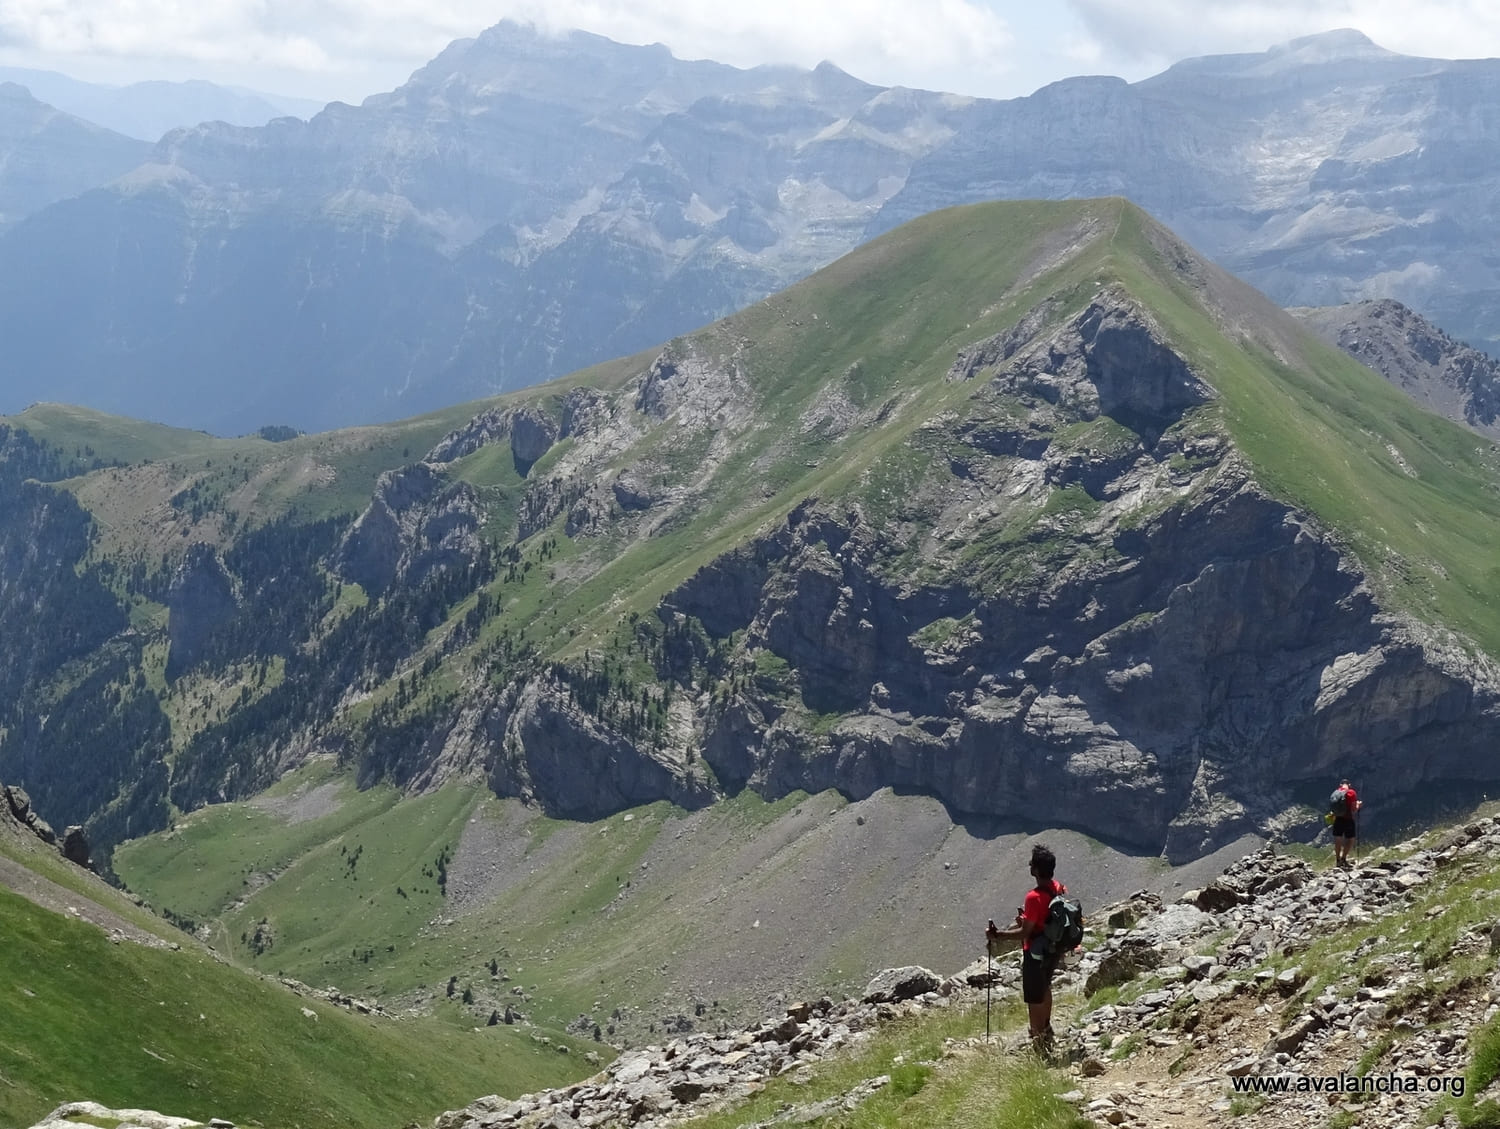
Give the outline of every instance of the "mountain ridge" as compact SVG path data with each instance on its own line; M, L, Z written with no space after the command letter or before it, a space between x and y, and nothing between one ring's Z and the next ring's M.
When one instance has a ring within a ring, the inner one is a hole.
M150 80L121 85L90 83L53 71L0 66L0 82L10 81L27 88L41 101L104 128L152 144L171 130L210 120L223 120L243 125L260 125L278 116L307 116L320 110L323 103L216 84L201 79L178 82Z
M0 191L0 230L54 203L97 187L125 174L142 160L150 148L137 141L61 111L36 99L24 88L0 79Z
M1491 357L1459 341L1408 308L1392 300L1373 300L1345 306L1295 309L1290 312L1321 337L1377 371L1435 413L1469 427L1492 440L1500 438L1497 410L1500 406L1500 367Z

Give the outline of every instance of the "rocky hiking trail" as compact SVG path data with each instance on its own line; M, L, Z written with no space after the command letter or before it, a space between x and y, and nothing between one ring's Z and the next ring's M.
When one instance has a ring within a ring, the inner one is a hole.
M1245 1129L1492 1124L1500 1063L1500 823L1490 818L1380 852L1354 867L1339 870L1269 846L1239 860L1206 886L1168 903L1146 892L1095 913L1082 958L1058 978L1057 1044L1043 1079L1052 1109L1036 1125L1166 1127L1231 1124ZM1015 957L977 962L947 978L918 967L886 970L855 1000L800 1003L760 1025L730 1033L698 1032L623 1054L600 1073L572 1086L511 1099L490 1096L436 1118L433 1129L561 1129L629 1125L650 1129L700 1122L754 1129L780 1124L883 1125L893 1122L867 1113L880 1101L901 1100L902 1070L921 1069L937 1080L975 1068L995 1074L1035 1060L1024 1041ZM941 1038L931 1059L912 1065L883 1041L892 1030L944 1023L959 1036ZM1403 1092L1357 1094L1295 1091L1299 1079L1394 1078ZM828 1093L833 1065L851 1058L880 1068L850 1076ZM971 1034L983 1019L987 982L992 991L997 1033L991 1040ZM1292 1093L1236 1093L1235 1078L1241 1086L1287 1079ZM898 1114L894 1124L927 1125Z
M1321 871L1269 847L1240 861L1207 887L1163 908L1144 898L1116 910L1117 929L1081 967L1092 1002L1115 992L1118 998L1080 1013L1064 1042L1080 1085L1071 1094L1090 1118L1114 1125L1171 1126L1230 1123L1246 1127L1460 1124L1460 1113L1481 1104L1493 1089L1500 987L1493 960L1500 938L1494 858L1500 854L1500 825L1487 818L1449 833L1433 846L1405 843L1369 864ZM1354 1094L1312 1090L1312 1080L1336 1078L1347 1087L1356 1076L1391 1079L1417 1092ZM1296 1085L1305 1077L1308 1091L1274 1094L1234 1093L1234 1078ZM1465 1103L1448 1100L1456 1079L1464 1079Z

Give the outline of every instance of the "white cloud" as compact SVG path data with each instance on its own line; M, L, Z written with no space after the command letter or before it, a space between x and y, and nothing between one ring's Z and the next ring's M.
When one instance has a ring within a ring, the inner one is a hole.
M1500 54L1500 7L1487 0L1369 0L1163 0L1069 0L1083 21L1103 46L1106 56L1159 65L1195 55L1255 51L1296 37L1339 28L1356 28L1387 49L1406 54L1445 58L1468 58Z
M398 84L455 38L473 36L506 16L556 29L576 27L630 43L663 42L682 58L713 58L740 65L785 61L810 66L826 58L867 81L1008 97L1081 70L1139 79L1185 56L1255 50L1295 37L1337 27L1357 27L1391 50L1446 58L1500 54L1500 5L1487 0L1277 0L928 0L755 0L731 5L685 0L0 0L0 62L58 69L101 81L198 77L352 101Z
M3 0L0 4L0 40L6 58L102 64L132 60L198 65L199 72L220 66L236 74L255 68L273 72L333 75L407 72L423 64L453 39L474 35L506 16L556 29L578 27L629 43L667 43L680 58L712 58L745 66L774 61L811 65L828 58L860 77L879 83L953 88L956 75L974 75L981 84L994 85L1009 67L1012 38L1005 20L982 0L757 0L744 4L706 4L672 0L174 0Z

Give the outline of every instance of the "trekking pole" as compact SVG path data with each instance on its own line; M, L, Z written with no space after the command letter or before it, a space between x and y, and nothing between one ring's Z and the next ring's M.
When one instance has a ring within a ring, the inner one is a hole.
M1360 801L1356 800L1355 807L1353 814L1354 829L1355 835L1353 848L1354 864L1356 868L1358 865L1358 854L1360 838L1359 833L1359 813ZM1356 796L1359 794L1356 788Z
M992 968L992 956L989 952L989 947L987 943L986 1006L986 1043L990 1040L991 1028L991 1001L993 973Z
M986 977L986 1025L985 1042L989 1042L991 1034L991 1002L993 971L993 955L994 941L989 931L994 928L992 921L986 931L987 972Z

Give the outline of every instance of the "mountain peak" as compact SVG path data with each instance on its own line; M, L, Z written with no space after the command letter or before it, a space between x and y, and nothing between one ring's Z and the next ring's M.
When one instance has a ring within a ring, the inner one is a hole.
M1293 55L1299 62L1313 63L1389 57L1396 54L1379 46L1361 31L1351 28L1340 28L1293 39L1270 49L1268 55Z
M24 103L36 103L41 105L28 88L20 84L9 81L0 81L0 98L10 101Z

